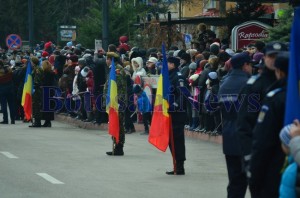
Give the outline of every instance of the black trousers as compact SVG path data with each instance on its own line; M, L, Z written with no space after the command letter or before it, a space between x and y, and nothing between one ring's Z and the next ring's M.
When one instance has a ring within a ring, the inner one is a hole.
M230 198L244 198L245 196L248 184L246 175L242 168L242 160L241 156L237 156L225 155L226 162L227 168L228 173L229 183L227 187L227 197Z
M175 157L176 161L184 161L186 160L185 149L185 144L184 129L184 125L173 125L173 133L174 141L175 153Z
M142 113L143 122L145 130L145 131L149 131L149 126L151 123L151 112L144 112L146 113Z

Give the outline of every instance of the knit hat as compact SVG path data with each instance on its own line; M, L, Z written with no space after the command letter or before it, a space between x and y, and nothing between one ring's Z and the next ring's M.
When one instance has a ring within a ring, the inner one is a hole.
M85 77L87 76L89 71L89 67L85 66L87 67L85 67L81 70L81 74L84 78Z
M92 55L90 54L85 54L81 57L84 59L86 59Z
M148 61L146 62L150 62L156 64L158 60L154 57L150 57Z
M210 52L215 55L219 54L220 49L219 45L218 45L214 43L211 45L210 46Z
M253 57L252 62L256 64L259 63L262 58L263 58L264 54L260 52L256 53L253 55Z
M78 64L82 65L86 65L86 62L85 58L81 58L79 59L78 60Z
M287 148L289 144L291 139L290 130L293 125L294 124L290 124L285 126L281 129L279 136L282 143L283 143Z
M175 52L174 50L173 56L176 57L177 57L179 52L180 52L180 50L176 50Z
M41 53L39 52L37 52L36 55L37 58L41 58Z
M218 76L216 72L211 72L208 74L208 78L213 81L214 79L215 81L218 77Z
M50 40L49 42L45 43L45 44L44 48L47 49L51 47L52 43Z
M126 36L121 36L119 39L120 42L123 43L127 43L128 41L128 37Z
M176 66L174 67L178 67L180 64L180 60L177 58L174 57L170 57L166 60L170 63L172 63Z
M69 47L71 47L73 45L71 41L69 43L68 41L66 45Z
M140 86L136 84L133 88L133 93L137 94L141 92L142 90Z
M189 69L192 70L196 70L197 66L198 65L194 62L192 62L191 64L190 62Z
M49 56L49 53L47 51L43 51L42 53L42 57L44 57L44 58Z
M187 62L190 62L191 60L190 54L187 54L185 51L180 57L181 59Z

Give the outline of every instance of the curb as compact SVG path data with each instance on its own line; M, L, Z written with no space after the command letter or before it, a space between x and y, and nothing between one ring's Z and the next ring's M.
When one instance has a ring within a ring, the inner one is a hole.
M84 122L80 120L75 119L68 116L57 114L56 113L55 118L56 121L66 123L79 128L90 130L108 130L108 125L106 124L97 125L89 122ZM207 134L189 131L187 130L185 130L185 136L191 138L201 140L206 142L210 142L218 144L222 144L222 136L211 136ZM135 128L137 132L141 132L144 131L144 126L141 124L134 123Z

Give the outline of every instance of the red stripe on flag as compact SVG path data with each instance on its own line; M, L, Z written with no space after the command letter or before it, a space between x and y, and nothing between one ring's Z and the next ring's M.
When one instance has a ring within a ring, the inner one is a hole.
M169 145L170 122L170 117L164 116L163 113L162 109L162 105L159 105L154 107L154 111L151 123L150 131L148 141L157 148L162 151L165 152Z
M113 136L116 140L117 145L119 142L119 128L120 130L119 121L118 113L114 108L110 108L109 111L109 134Z
M27 93L26 93L25 97L24 106L23 104L24 112L26 120L30 120L31 119L32 111L32 99L31 94Z

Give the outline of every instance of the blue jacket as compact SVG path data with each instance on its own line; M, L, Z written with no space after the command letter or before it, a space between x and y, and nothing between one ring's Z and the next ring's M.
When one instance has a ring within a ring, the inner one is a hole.
M291 158L290 156L289 161L292 161L285 170L282 176L279 192L280 194L279 198L296 198L296 187L297 171L298 167L297 163L293 161L292 156Z
M219 89L218 96L221 108L223 120L222 137L223 135L223 154L228 155L241 156L241 148L237 132L236 125L238 113L241 101L237 101L238 95L242 89L246 85L249 75L241 70L237 69L233 69L221 84Z
M152 107L148 98L145 92L143 90L142 94L139 95L137 100L138 110L142 113L150 112L152 111Z

